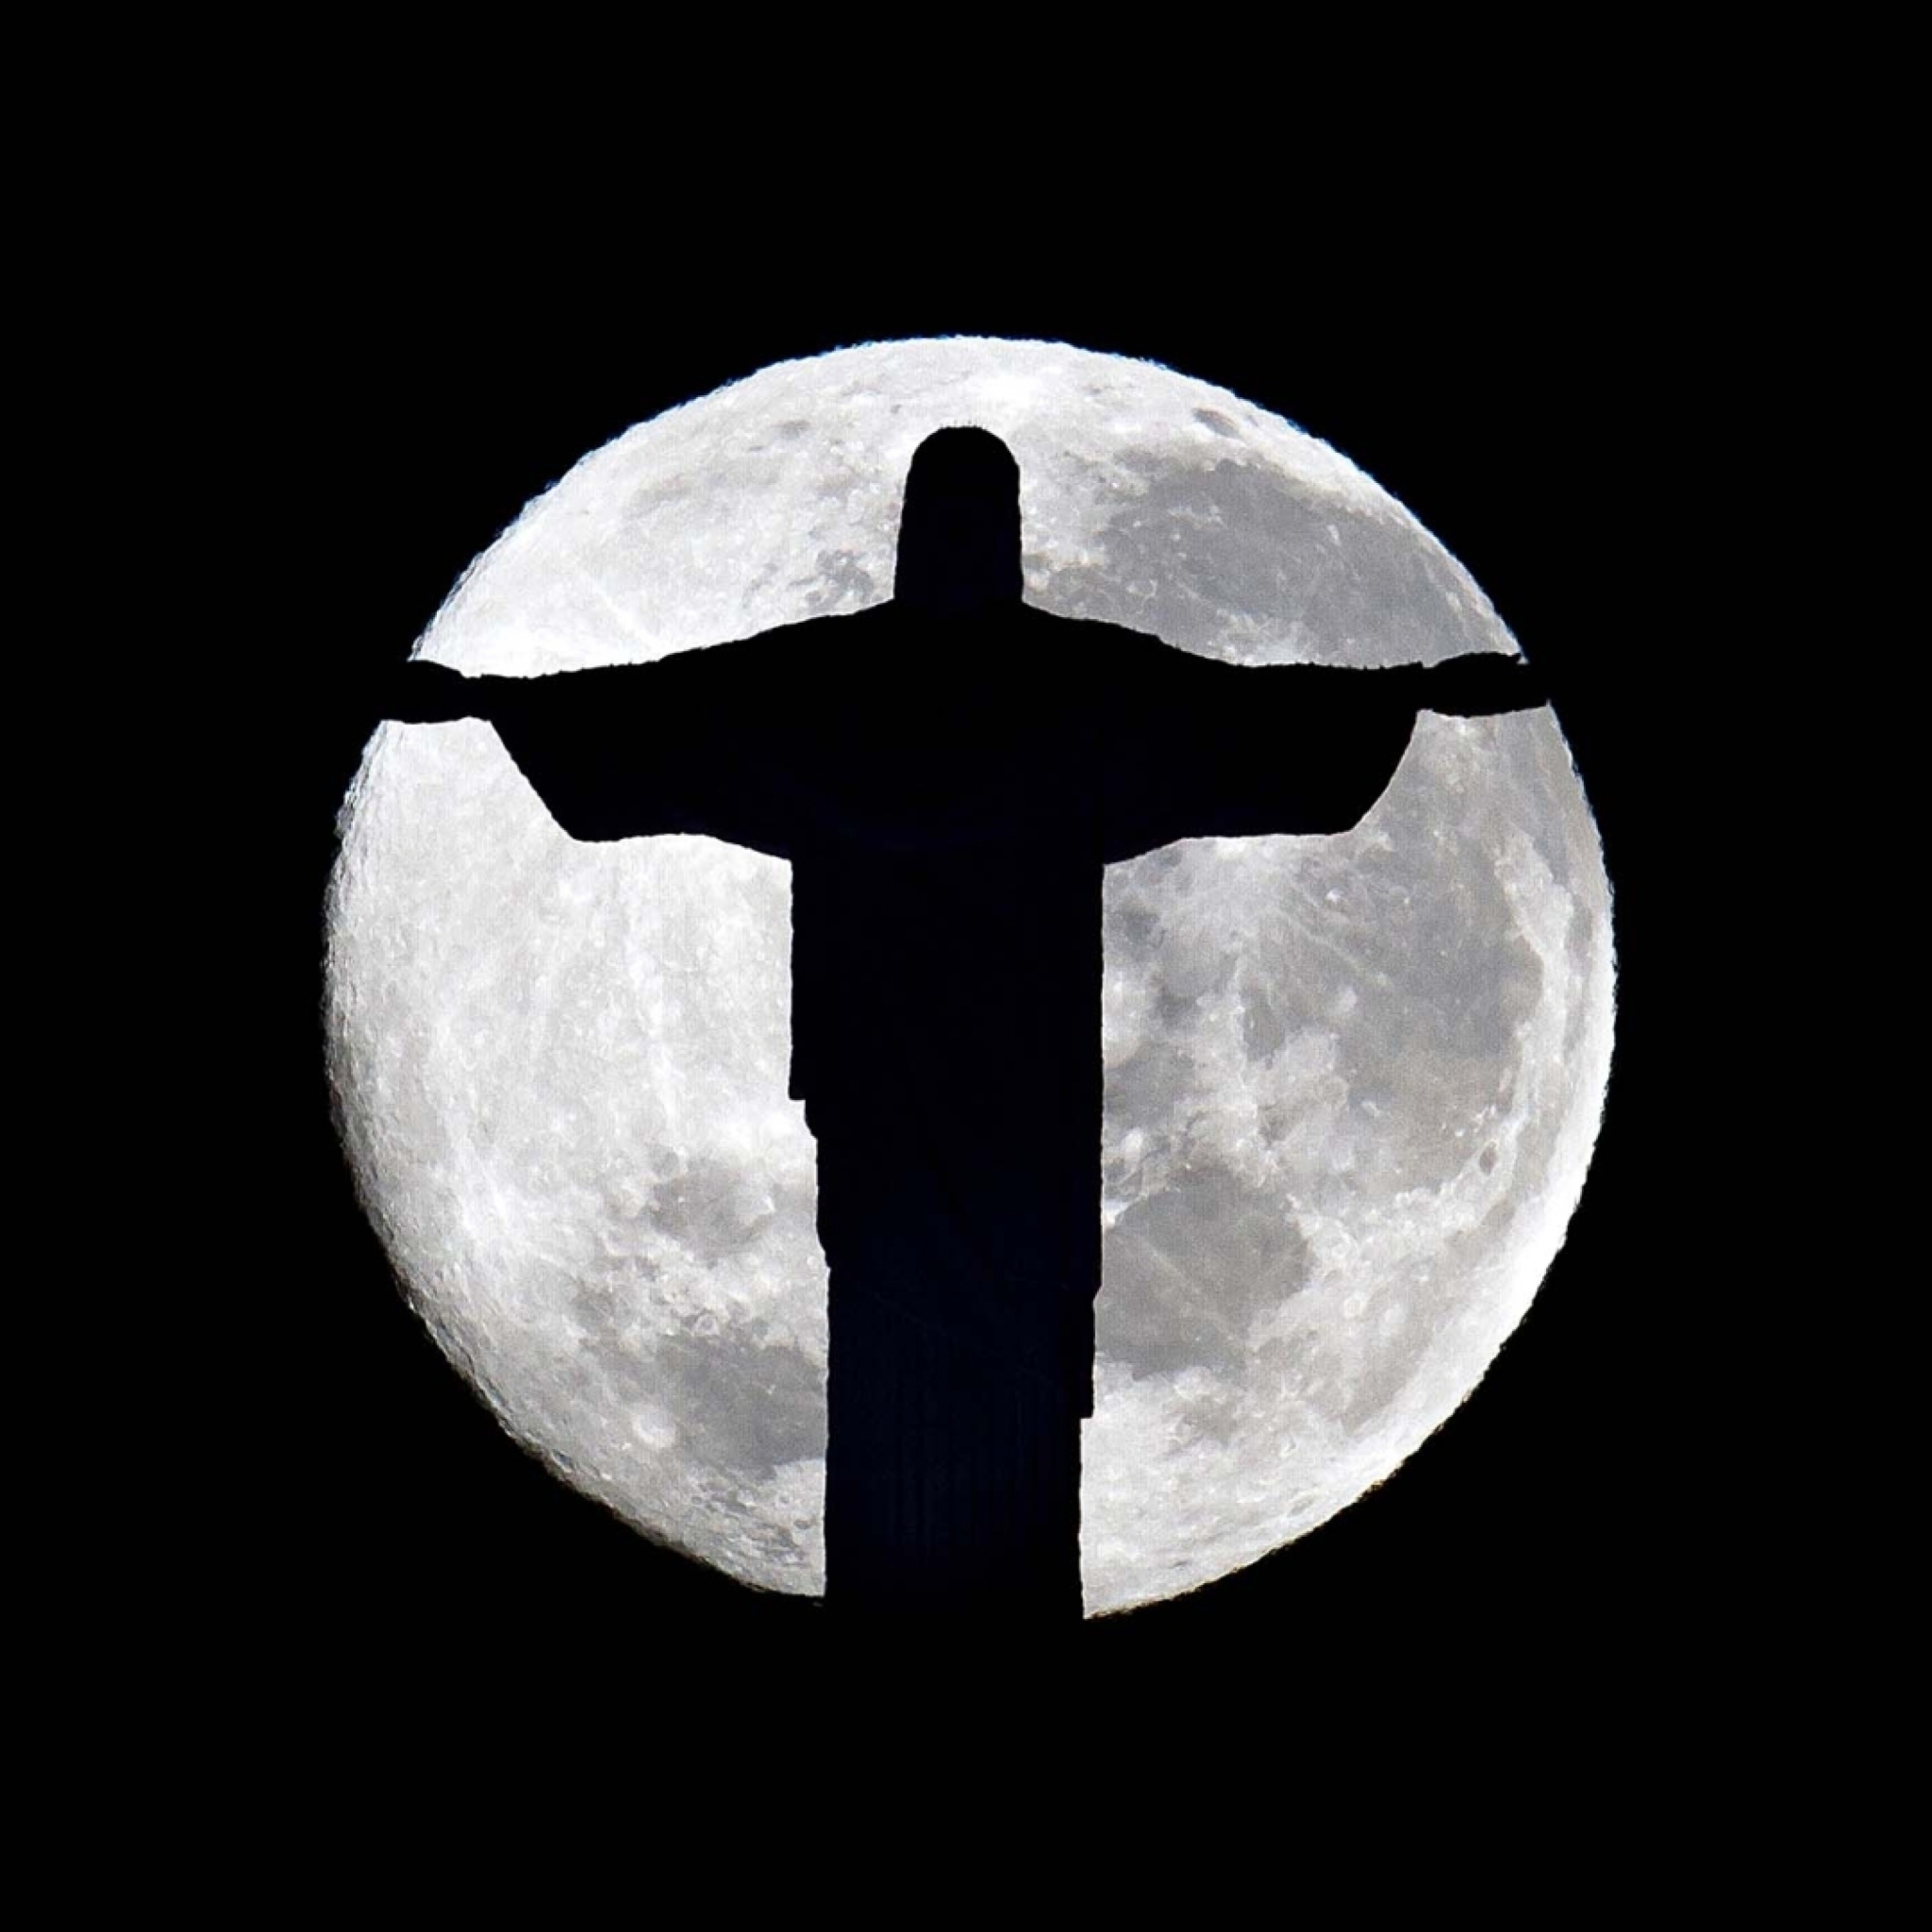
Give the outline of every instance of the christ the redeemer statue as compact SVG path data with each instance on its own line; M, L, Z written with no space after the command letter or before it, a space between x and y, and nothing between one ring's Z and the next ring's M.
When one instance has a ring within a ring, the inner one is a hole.
M388 715L411 722L487 718L561 828L578 841L702 833L785 858L792 865L792 1092L818 1143L819 1232L830 1271L825 1600L833 1612L956 1610L1043 1624L1079 1619L1079 1427L1091 1409L1094 1299L1100 1283L1102 887L1104 867L1186 837L1337 833L1357 824L1388 785L1422 709L1474 716L1541 704L1520 661L1489 654L1429 668L1238 667L1201 658L1124 627L1057 618L1023 604L1017 465L1002 441L980 430L946 429L921 444L908 476L892 602L638 665L534 678L470 677L418 660L401 672Z

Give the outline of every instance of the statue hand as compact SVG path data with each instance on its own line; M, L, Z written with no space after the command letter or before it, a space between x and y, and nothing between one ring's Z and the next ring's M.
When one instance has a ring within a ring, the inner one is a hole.
M418 658L395 668L384 681L379 695L382 716L401 723L438 723L481 715L478 691L462 675L443 665Z
M1424 707L1444 715L1475 717L1537 708L1548 703L1548 693L1529 665L1519 658L1485 653L1461 657L1429 668L1426 674Z

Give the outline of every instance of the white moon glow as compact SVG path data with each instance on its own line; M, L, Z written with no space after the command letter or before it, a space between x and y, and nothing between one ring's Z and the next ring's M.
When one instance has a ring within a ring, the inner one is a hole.
M1108 874L1104 1249L1095 1415L1084 1431L1082 1568L1090 1614L1162 1598L1233 1571L1315 1526L1391 1473L1468 1394L1526 1308L1574 1209L1602 1112L1612 1031L1609 895L1589 808L1548 711L1466 722L1424 716L1391 788L1362 824L1341 838L1184 841ZM344 809L328 928L331 1069L357 1184L415 1307L512 1433L641 1529L755 1585L805 1594L822 1589L825 1307L810 1135L789 1097L789 868L703 838L575 844L556 827L486 724L378 729ZM1389 495L1334 451L1227 392L1157 367L1049 344L953 340L877 345L779 366L634 429L580 463L477 560L427 631L424 654L469 672L525 675L655 658L889 596L901 488L914 446L943 424L979 424L1007 440L1022 466L1028 600L1238 662L1424 663L1514 642L1467 573Z

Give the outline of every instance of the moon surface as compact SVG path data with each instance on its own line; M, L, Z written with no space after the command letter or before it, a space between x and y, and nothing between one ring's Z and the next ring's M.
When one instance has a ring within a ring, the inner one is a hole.
M1574 1211L1602 1114L1613 1027L1610 897L1592 820L1555 718L1548 710L1466 722L1424 714L1388 791L1348 835L1183 841L1107 873L1103 1260L1095 1413L1084 1432L1082 1568L1089 1614L1125 1609L1221 1577L1311 1529L1391 1474L1467 1396L1525 1310ZM379 727L343 808L329 908L328 1032L339 1123L359 1192L415 1309L509 1431L644 1533L758 1587L808 1595L822 1591L826 1268L815 1236L814 1142L789 1097L789 868L701 837L575 844L553 824L486 724ZM978 424L1007 440L1021 464L1027 599L1047 610L1123 624L1224 660L1384 666L1516 647L1470 575L1386 492L1334 450L1228 392L1159 367L1049 343L947 340L878 344L777 366L633 429L580 462L473 564L424 637L422 654L474 674L529 675L654 658L889 597L902 485L915 445L941 425Z

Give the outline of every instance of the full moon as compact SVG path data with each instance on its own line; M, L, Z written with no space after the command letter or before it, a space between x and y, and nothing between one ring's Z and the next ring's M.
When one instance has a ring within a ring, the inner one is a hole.
M1398 772L1367 819L1341 837L1184 841L1108 870L1105 885L1103 1285L1097 1309L1096 1411L1083 1431L1082 1572L1089 1615L1148 1604L1235 1571L1315 1527L1385 1478L1467 1397L1531 1302L1577 1203L1603 1111L1613 1024L1610 896L1591 811L1552 713L1421 719ZM816 1237L814 1143L788 1090L790 868L702 837L578 844L558 830L485 723L379 727L343 807L328 916L328 1038L339 1123L359 1193L417 1313L514 1437L644 1533L757 1587L807 1595L823 1590L827 1273ZM533 675L653 659L890 596L903 479L917 443L943 425L983 425L1008 442L1022 469L1026 597L1048 611L1120 624L1229 662L1392 666L1516 645L1465 570L1391 496L1333 449L1228 392L1159 367L1050 343L946 339L879 344L779 365L636 427L581 461L473 564L426 631L420 654L473 674Z

